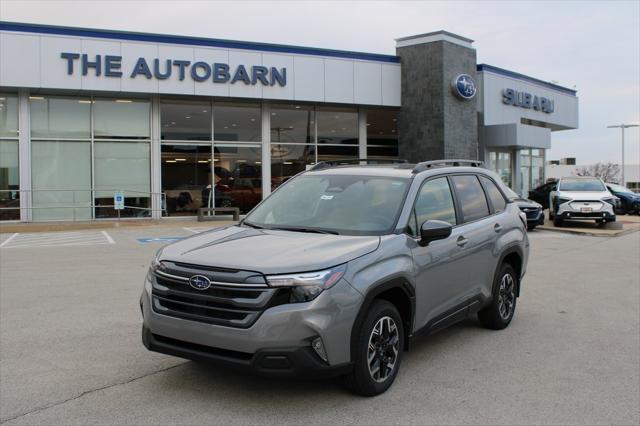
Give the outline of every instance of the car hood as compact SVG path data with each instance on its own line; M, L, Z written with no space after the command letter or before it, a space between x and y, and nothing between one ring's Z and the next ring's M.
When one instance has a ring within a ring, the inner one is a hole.
M597 191L593 192L589 191L558 191L557 194L559 197L568 198L579 201L582 200L600 200L603 198L607 198L613 195L608 191Z
M160 259L205 266L256 271L266 274L275 274L301 272L325 269L354 259L376 250L380 241L380 236L350 236L258 229L236 226L229 226L208 231L171 244L163 248Z
M523 198L515 198L514 201L519 208L541 208L542 206L538 203L532 200L527 199Z

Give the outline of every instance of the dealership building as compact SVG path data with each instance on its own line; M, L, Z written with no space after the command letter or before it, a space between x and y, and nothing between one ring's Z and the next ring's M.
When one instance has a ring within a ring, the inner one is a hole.
M576 91L491 65L478 64L472 40L444 31L396 39L396 56L240 41L0 22L0 220L38 221L107 219L117 217L158 217L195 216L199 207L238 207L244 214L285 180L318 162L358 158L378 160L405 159L411 162L445 158L480 159L520 194L544 181L545 150L551 146L551 132L578 128L578 101ZM116 194L124 197L123 209L117 210Z

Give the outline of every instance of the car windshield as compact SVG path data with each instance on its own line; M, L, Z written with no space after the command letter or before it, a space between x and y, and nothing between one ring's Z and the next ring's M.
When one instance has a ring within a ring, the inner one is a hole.
M560 183L559 190L562 191L577 191L575 192L587 191L596 192L605 191L606 189L603 184L600 180L595 178L591 179L562 179Z
M244 223L249 226L309 232L326 232L351 235L382 235L392 231L401 208L410 182L408 178L399 178L329 174L305 174L288 181L249 214L245 219Z
M615 192L620 193L634 194L634 192L627 188L623 186L615 184L607 184L611 191Z

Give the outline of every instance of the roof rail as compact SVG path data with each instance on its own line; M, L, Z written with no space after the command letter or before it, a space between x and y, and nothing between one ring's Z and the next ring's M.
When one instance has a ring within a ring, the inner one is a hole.
M341 165L356 164L365 163L366 165L371 164L389 163L392 164L403 164L407 163L407 160L401 159L372 159L350 158L345 159L326 161L319 162L309 169L311 171L323 170L324 169L334 167Z
M441 160L436 160L421 162L415 165L412 171L413 175L427 170L434 167L457 166L465 166L478 167L482 166L483 162L476 160L452 159L445 159Z

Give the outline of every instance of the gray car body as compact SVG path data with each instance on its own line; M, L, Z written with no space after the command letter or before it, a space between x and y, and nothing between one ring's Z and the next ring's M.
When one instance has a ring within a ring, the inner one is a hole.
M352 335L375 296L391 289L403 292L410 303L406 305L403 314L406 334L410 337L421 330L432 331L447 325L479 309L491 301L496 271L506 256L517 256L520 261L518 271L521 279L526 270L529 248L526 229L513 202L508 202L505 211L492 214L479 220L453 226L450 237L422 246L418 237L405 232L419 190L424 182L435 177L463 174L485 175L503 189L503 184L497 175L484 169L475 167L441 167L414 174L407 168L353 166L333 168L305 173L346 174L405 177L412 180L393 232L379 236L330 235L250 228L239 225L212 230L166 246L159 255L159 260L177 261L198 265L251 270L267 275L306 272L347 264L346 273L339 282L310 302L283 304L267 309L251 327L244 329L208 324L163 315L152 310L151 285L148 277L141 299L145 328L155 334L178 340L227 350L254 353L260 350L309 346L312 338L320 335L326 348L329 366L347 365L352 362ZM468 239L463 246L457 244L460 237Z

